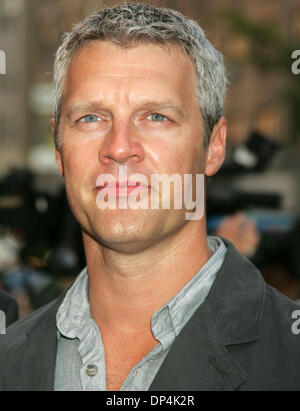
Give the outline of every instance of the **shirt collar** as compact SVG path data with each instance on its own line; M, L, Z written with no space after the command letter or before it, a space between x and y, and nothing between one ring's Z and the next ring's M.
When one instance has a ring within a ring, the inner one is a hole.
M59 308L56 317L56 321L58 332L65 337L70 339L79 338L79 336L86 327L88 321L93 320L90 311L88 296L88 283L87 266L80 273L73 284L67 292L62 303Z
M205 299L209 292L217 274L224 260L226 252L226 247L223 241L218 237L210 236L208 239L208 247L212 250L213 254L207 262L179 292L159 310L153 314L151 325L152 331L155 337L161 341L163 345L167 348L169 338L167 337L171 331L172 327L175 338L197 309Z
M206 263L186 285L168 302L160 309L153 314L151 322L151 327L154 337L160 341L165 351L169 347L174 339L191 317L195 311L205 299L223 262L226 252L226 247L223 241L218 237L208 237L208 244L213 253L211 257ZM96 323L91 316L88 297L88 277L87 268L84 268L79 275L72 286L68 291L57 313L57 328L60 334L71 339L77 338L81 340L90 327L94 328Z

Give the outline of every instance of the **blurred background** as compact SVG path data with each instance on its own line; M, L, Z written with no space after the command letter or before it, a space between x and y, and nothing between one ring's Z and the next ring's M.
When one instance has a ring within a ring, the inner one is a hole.
M292 55L294 50L300 50L300 0L238 0L162 0L144 2L177 9L200 23L209 39L224 55L229 81L225 110L228 123L228 151L225 166L208 184L208 233L221 235L230 239L238 249L258 266L267 282L295 301L300 300L300 225L299 221L300 179L300 74L293 74L292 67L293 62L300 69ZM0 286L16 297L20 306L20 318L54 298L67 287L85 264L79 228L71 214L66 199L63 183L56 170L53 141L49 123L52 113L52 95L51 86L54 55L63 33L88 14L102 7L117 4L121 1L81 0L0 0L0 49L6 52L6 74L0 74Z

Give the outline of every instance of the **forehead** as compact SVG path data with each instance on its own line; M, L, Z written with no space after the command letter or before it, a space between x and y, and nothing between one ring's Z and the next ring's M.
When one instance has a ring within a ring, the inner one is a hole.
M74 56L69 67L66 77L64 94L73 95L83 87L85 87L85 93L89 93L93 83L96 87L97 82L107 94L109 87L120 92L125 88L129 92L128 87L135 90L146 91L144 88L151 85L153 93L158 91L191 96L191 92L195 91L196 83L196 78L194 66L191 60L183 51L179 46L170 45L166 48L155 44L137 44L124 48L111 42L107 41L96 40L88 43L78 50ZM90 83L90 87L86 86Z

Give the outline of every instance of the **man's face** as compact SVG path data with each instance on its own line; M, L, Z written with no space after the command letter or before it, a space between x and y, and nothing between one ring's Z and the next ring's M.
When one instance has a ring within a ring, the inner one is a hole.
M188 222L185 218L185 210L119 209L98 209L96 198L99 191L96 182L100 174L107 173L111 174L118 180L120 166L127 166L128 180L133 173L143 173L151 183L151 174L180 174L183 182L184 174L204 174L207 164L207 154L203 148L204 129L196 94L195 72L192 62L178 47L170 46L170 52L156 45L139 45L125 49L119 47L110 42L94 41L80 49L73 58L66 77L59 130L61 149L56 153L59 169L64 176L69 203L75 216L85 232L100 243L117 250L127 252L134 252L150 246L183 228Z

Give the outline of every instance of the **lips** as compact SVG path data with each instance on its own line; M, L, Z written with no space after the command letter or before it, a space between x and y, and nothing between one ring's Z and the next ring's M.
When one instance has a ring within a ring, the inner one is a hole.
M136 187L140 185L140 183L139 182L135 182L131 183L129 181L127 182L116 182L106 183L103 185L98 186L97 188L101 189L105 187L109 188L111 187L115 188L130 187Z
M128 182L105 183L107 184L101 185L96 187L96 190L99 191L103 190L105 187L105 192L112 195L114 194L118 196L123 195L129 195L134 189L136 194L138 193L149 189L149 186L142 185L138 182L134 181L135 182L126 181Z

